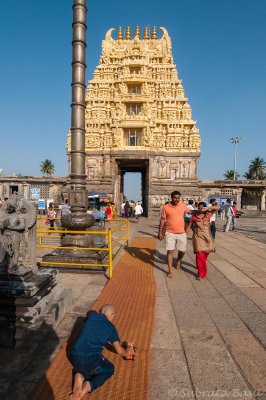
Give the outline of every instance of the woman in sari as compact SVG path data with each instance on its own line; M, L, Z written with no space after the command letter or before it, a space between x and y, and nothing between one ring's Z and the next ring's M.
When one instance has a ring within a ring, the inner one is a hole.
M217 206L212 206L206 207L206 203L200 202L198 205L198 210L195 210L187 229L187 235L191 227L193 231L192 241L194 253L196 254L196 263L198 270L198 277L195 279L200 280L207 277L207 259L210 252L214 252L215 250L214 242L211 234L210 227L210 218L211 214L217 211L221 207Z
M106 219L108 220L112 219L112 209L110 204L109 202L106 208Z

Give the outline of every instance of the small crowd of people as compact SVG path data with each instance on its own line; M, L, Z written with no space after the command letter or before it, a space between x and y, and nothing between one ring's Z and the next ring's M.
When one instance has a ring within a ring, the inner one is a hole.
M114 202L99 201L94 204L92 209L88 209L88 212L99 222L99 226L105 226L106 221L114 219L118 217L117 207ZM123 218L134 218L138 221L140 217L143 213L143 209L140 201L136 202L132 200L133 201L124 201L121 206L121 211L120 216ZM57 215L54 204L50 202L47 209L45 224L49 226L49 230L54 230L55 223ZM71 213L69 204L67 198L62 206L61 204L59 207L61 218L66 215Z
M140 217L143 213L143 209L140 201L136 202L133 200L129 201L124 201L121 205L121 214L122 218L134 218L138 221Z
M181 261L185 254L187 242L187 236L192 229L192 237L193 249L196 256L196 263L198 271L197 281L207 277L207 260L209 253L214 252L215 248L214 242L216 235L216 220L219 214L221 219L225 221L223 228L223 232L228 232L232 222L232 231L236 231L237 203L228 198L226 203L219 206L215 198L211 198L208 205L204 202L196 202L189 200L187 205L181 201L181 193L177 191L171 192L171 201L166 203L162 208L160 212L160 223L158 237L161 241L165 236L167 255L168 271L167 276L172 279L173 255L176 248L178 251L177 259L174 268L180 271L181 265Z

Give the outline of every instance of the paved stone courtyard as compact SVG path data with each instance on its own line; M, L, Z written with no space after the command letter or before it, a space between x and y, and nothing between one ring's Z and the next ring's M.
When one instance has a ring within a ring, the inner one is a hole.
M154 273L157 287L155 317L152 342L152 354L150 368L150 377L151 399L161 400L174 399L216 398L243 399L255 398L266 399L266 356L265 352L266 338L266 265L265 222L259 219L249 221L238 219L239 232L217 233L217 252L209 257L209 268L208 279L200 282L195 280L196 273L195 260L190 239L187 252L181 272L175 272L173 279L166 279L166 271L164 242L157 242L157 252L154 264ZM2 370L0 381L2 397L6 399L26 400L35 384L46 370L55 354L68 337L77 318L85 315L102 291L106 283L106 278L102 275L61 273L61 279L65 286L73 289L73 304L61 323L54 329L45 325L27 344L27 348L11 352L7 350L0 351L1 364L5 366ZM157 237L158 222L143 218L139 224L131 222L131 236ZM261 234L257 241L249 237L255 230ZM55 399L52 394L49 400Z

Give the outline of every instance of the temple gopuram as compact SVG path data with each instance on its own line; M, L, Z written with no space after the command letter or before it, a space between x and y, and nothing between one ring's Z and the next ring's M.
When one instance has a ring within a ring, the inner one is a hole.
M132 35L129 27L123 32L121 26L117 32L117 38L113 38L113 28L108 30L102 44L102 52L99 64L94 71L93 78L89 83L86 92L86 169L88 190L106 192L118 205L123 200L124 176L125 172L140 172L142 177L142 199L146 214L156 211L169 197L172 190L179 190L188 197L195 197L197 193L197 166L200 154L200 134L192 115L191 108L186 97L173 60L171 40L166 29L161 27L159 37L155 26L150 33L147 27L142 34L138 26ZM70 150L70 134L68 140L68 153Z

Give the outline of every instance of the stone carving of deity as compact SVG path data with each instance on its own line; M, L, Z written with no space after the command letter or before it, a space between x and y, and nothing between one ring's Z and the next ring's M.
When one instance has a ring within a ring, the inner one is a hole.
M182 168L182 177L186 177L186 165L187 164L183 163Z
M189 143L188 137L186 135L183 139L183 147L188 147Z
M104 155L103 158L104 170L104 174L106 175L110 175L110 155Z
M154 137L153 143L154 147L161 149L159 148L164 148L165 146L165 140L163 136L161 135L156 135L158 136Z
M97 176L103 176L103 159L101 156L98 160L97 158Z
M162 157L160 157L159 164L159 176L160 178L164 178L169 177L169 169L170 165L169 161L166 160Z
M113 132L113 147L119 147L121 143L121 133L119 128L117 127L116 127Z
M90 167L92 166L88 167L87 171L87 175L89 179L90 179L94 178L94 174L95 172L94 167Z
M148 125L145 130L144 133L144 146L149 147L151 146L152 135L151 130L149 125Z
M121 102L119 102L118 104L117 102L116 113L117 118L121 118L123 115L123 110L124 112L123 106Z
M12 195L5 205L1 207L0 214L0 266L4 273L9 273L19 275L31 270L31 267L35 267L35 252L34 250L36 245L33 233L33 227L36 221L36 211L33 205L27 200L17 195Z
M174 169L170 171L170 174L171 180L175 180L176 178L176 172Z

